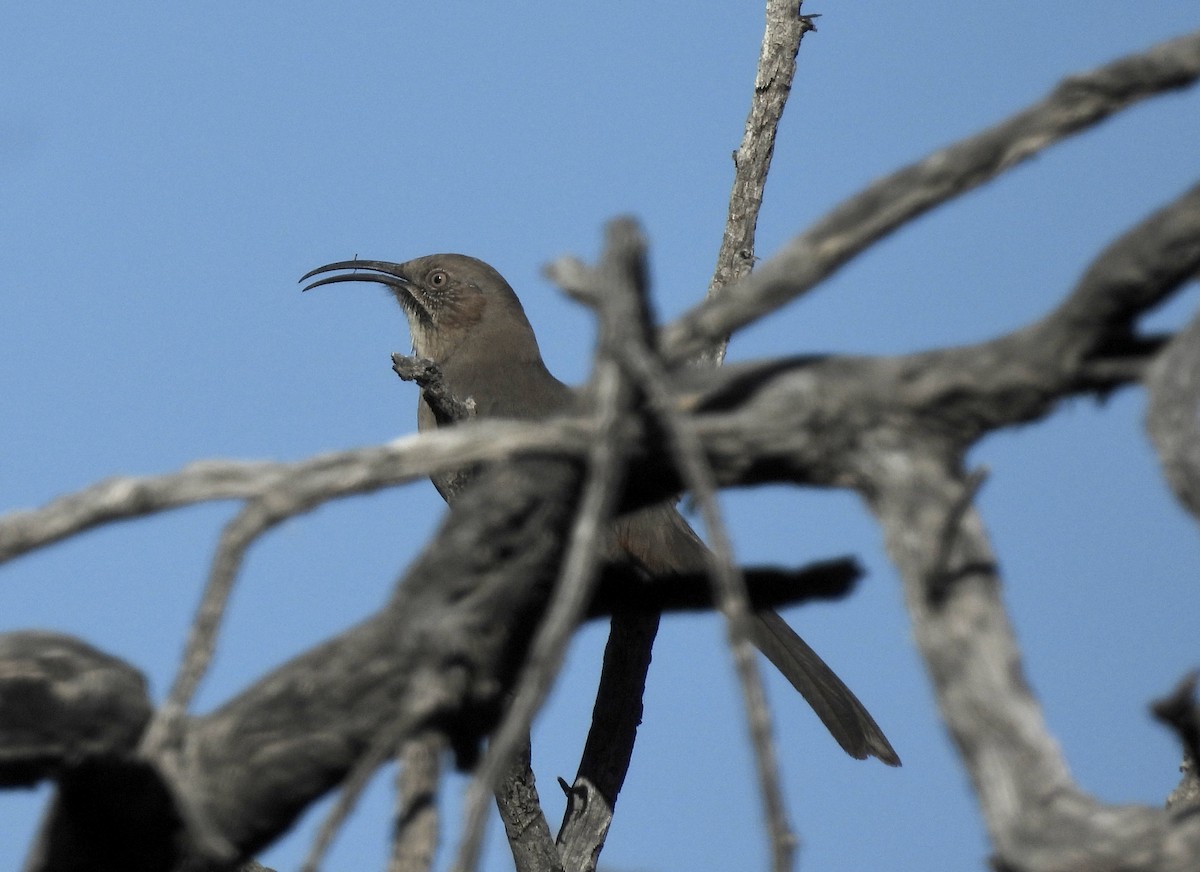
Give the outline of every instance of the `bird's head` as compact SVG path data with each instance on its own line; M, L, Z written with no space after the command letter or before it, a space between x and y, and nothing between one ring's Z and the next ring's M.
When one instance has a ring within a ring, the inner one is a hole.
M303 290L340 282L372 282L387 285L407 316L415 355L442 363L467 341L479 351L484 342L510 354L538 356L536 341L518 299L510 286L496 270L481 260L461 254L433 254L400 263L358 259L328 264L309 271L300 282L326 272L347 271L311 282Z

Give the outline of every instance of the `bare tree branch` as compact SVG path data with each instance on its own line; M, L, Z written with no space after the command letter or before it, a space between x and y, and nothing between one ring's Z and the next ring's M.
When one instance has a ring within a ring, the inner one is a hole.
M721 485L780 480L869 490L873 485L863 467L879 447L862 434L882 425L911 427L933 445L946 445L947 457L963 451L988 432L1041 418L1066 397L1089 393L1103 395L1142 376L1159 344L1137 342L1136 318L1181 286L1200 264L1200 188L1195 188L1146 218L1100 253L1068 300L1046 317L1008 335L973 345L885 358L840 356L799 358L727 367L711 373L679 372L675 389L681 403L701 413L694 423ZM1090 298L1108 314L1095 317L1080 316L1078 306ZM1127 366L1102 368L1105 377L1097 378L1097 365L1121 355Z
M718 602L729 623L730 641L746 703L770 833L774 868L780 872L790 867L795 840L787 824L771 738L770 723L761 681L750 644L748 626L750 613L745 586L733 562L732 550L715 502L715 486L698 440L675 410L666 375L650 350L651 334L632 331L615 350L621 364L647 395L650 408L667 437L671 461L680 469L683 482L697 497L711 541L713 559L710 571ZM587 276L573 261L566 261L554 271L554 276L567 288L588 289Z
M494 791L502 772L509 767L516 745L527 738L532 719L544 699L560 667L568 641L585 612L596 577L598 547L606 522L611 519L620 482L620 451L613 439L622 389L614 366L598 369L597 392L602 411L581 506L558 587L544 623L536 637L515 696L467 793L465 834L455 866L459 872L468 872L477 866L487 797Z
M496 791L497 801L514 861L516 872L562 872L563 866L541 804L531 766L531 747L526 733L526 739L510 763L510 771L506 773Z
M184 722L181 745L164 750L158 764L200 845L225 845L249 854L285 828L307 803L341 780L409 711L413 730L439 723L465 760L494 722L501 695L513 677L560 557L549 531L566 530L578 475L573 463L542 459L488 467L491 486L470 490L384 612L286 665L210 715ZM1052 405L1014 403L1033 387L1040 397L1094 389L1082 373L1088 362L1032 373L1017 364L1049 353L1033 345L1049 333L1029 329L975 349L984 359L969 382L962 372L966 349L889 359L829 358L778 362L681 374L676 390L720 484L782 479L855 487L872 500L891 535L907 543L896 561L924 599L935 549L923 550L916 532L928 526L942 536L950 518L958 529L937 576L950 579L944 604L937 609L922 600L918 634L931 633L930 651L947 639L955 674L980 672L966 697L957 683L938 686L942 706L977 775L985 781L997 759L989 743L1013 741L1000 726L1010 723L1038 764L1022 763L1045 784L1066 785L1055 795L1083 807L1089 801L1069 784L1052 743L1038 728L1036 707L1021 684L996 686L991 664L1011 662L1003 652L1014 651L1002 613L990 618L998 634L953 635L957 610L994 606L994 571L973 510L963 511L963 486L954 470L964 445L989 427L1047 412ZM1013 832L1028 823L1007 792L984 798L998 848L1005 857L1020 856ZM1018 709L981 738L954 720L956 711L979 711L973 694L1018 700ZM1123 823L1145 838L1186 851L1191 836L1139 811ZM635 475L632 489L647 501L660 500L677 485L660 475ZM449 691L443 703L422 710L412 682L424 674ZM662 459L653 446L639 445L635 463L662 469ZM65 807L86 815L83 801Z
M796 67L796 57L804 34L815 29L811 17L800 14L801 3L794 0L768 0L766 7L766 23L756 70L753 94L741 144L733 156L735 173L724 231L715 269L706 296L710 298L719 295L725 286L738 282L751 272L755 258L755 231L774 150L777 130L789 96ZM724 356L728 336L696 355L696 363L718 366Z
M1193 868L1200 853L1200 819L1168 819L1162 811L1128 806L1119 809L1102 806L1081 792L1071 779L1022 674L1018 649L1000 599L995 562L978 515L971 509L961 517L948 568L950 585L922 543L934 541L961 502L967 484L944 460L914 444L878 457L878 490L871 502L885 529L888 548L902 575L915 638L932 677L942 715L959 750L983 810L999 868L1015 870L1183 870Z
M193 834L183 842L210 856L230 856L266 842L257 827L279 828L346 773L343 798L324 825L313 858L320 856L356 798L359 788L402 738L424 723L467 745L480 740L488 727L464 684L463 665L476 645L509 645L504 638L487 639L469 628L473 620L489 621L493 614L487 601L468 607L481 610L476 616L438 614L463 598L450 579L447 606L429 603L433 593L399 588L395 602L383 613L283 667L215 713L184 722L182 751L164 749L158 772L137 759L113 760L113 754L131 751L150 711L142 689L130 697L122 687L127 669L137 688L143 688L138 673L74 640L54 634L23 633L1 636L0 677L0 734L5 734L0 772L7 783L30 783L56 774L68 780L47 829L47 844L57 845L58 856L116 857L131 845L146 845L160 834L171 844L180 830ZM795 573L758 569L765 604L784 602L796 594L842 595L859 573L852 561L840 560ZM701 578L657 579L643 596L630 592L628 575L610 582L627 590L626 604L651 609L664 602L691 608L703 607L707 598L683 589L698 586ZM34 674L53 675L53 684L35 698L63 697L65 706L57 709L16 704L38 680ZM115 822L107 815L113 804L96 802L97 791L120 790L127 801ZM413 835L412 850L431 849L434 832ZM85 766L74 775L62 771L65 762L76 768L98 757L114 762ZM439 584L414 567L415 587ZM24 740L36 730L49 738L44 746ZM117 666L115 683L102 677L109 661ZM487 694L503 692L488 678L481 685ZM87 656L83 660L63 655L72 650ZM531 528L526 534L542 537L545 531ZM53 667L39 674L30 664ZM164 790L176 799L164 804Z
M444 741L438 733L430 732L406 742L399 756L397 776L397 811L394 827L392 849L387 872L427 872L433 868L438 839L438 812L436 800L440 773L439 759L444 749Z
M278 670L213 714L184 723L182 744L163 753L162 771L182 800L181 818L199 833L218 833L220 843L249 853L286 827L307 803L339 781L411 708L413 679L429 669L440 687L458 688L419 725L442 723L459 753L467 755L488 729L523 648L530 615L537 614L557 564L551 532L568 524L573 465L544 459L487 468L493 486L469 491L385 611ZM925 609L933 618L956 608L962 591L974 589L956 578L992 577L986 550L974 570L964 555L975 514L962 511L962 485L947 477L964 445L986 428L1033 414L1018 402L1019 415L1002 411L1036 385L1038 395L1065 395L1092 387L1070 366L1031 374L1017 364L1047 353L1032 346L1045 332L1025 329L1008 343L981 343L986 365L972 369L978 383L963 380L964 349L891 359L829 358L779 362L689 373L678 378L679 404L693 413L695 430L720 484L782 479L856 487L877 505L888 529L920 530L903 513L931 512L940 537L950 517L961 513L947 563L937 574L953 578L944 607ZM677 485L661 476L635 474L633 489L646 501L662 499ZM662 470L662 457L640 444L635 462ZM927 466L912 480L894 481L898 469L912 469L913 457ZM1002 794L995 802L1013 815L994 826L999 833L1019 819ZM987 650L974 652L983 673L999 658ZM1045 750L1041 771L1058 771L1057 754ZM971 391L983 387L985 400L971 399ZM920 496L929 481L936 485L931 495Z
M494 789L496 804L505 827L517 872L558 872L561 868L547 821L542 811L530 758L530 743L527 730L523 740L513 752L513 758ZM456 397L446 385L439 367L431 361L393 354L393 369L403 380L415 382L421 387L424 400L433 411L440 426L460 423L475 416L475 399ZM467 822L467 833L463 840L464 849L478 854L485 822L483 790L473 790L468 793L468 807L464 815ZM474 479L479 471L477 467L465 467L442 475L440 482L447 499L453 499ZM488 753L494 759L502 752L493 746ZM485 787L477 776L472 786Z
M796 841L786 814L766 697L750 638L750 610L746 586L735 564L733 552L716 500L716 483L700 442L688 421L676 411L664 370L646 346L630 343L623 347L622 361L647 393L651 407L669 440L670 452L684 482L697 501L712 550L711 580L720 608L726 619L729 641L744 699L768 830L773 870L783 872L791 868Z
M143 675L133 667L72 637L50 632L28 631L0 635L0 787L30 786L60 770L65 765L90 757L115 756L131 752L152 712Z
M426 434L406 436L386 444L321 455L296 463L208 460L191 463L175 473L160 476L112 478L54 500L39 509L12 512L0 518L0 563L109 522L136 518L201 502L232 499L288 500L307 511L330 499L370 492L414 480L441 470L507 459L527 451L582 456L591 444L587 425L565 420L538 423L493 421Z
M667 362L678 363L721 341L724 336L807 292L860 252L923 213L990 180L1060 140L1088 128L1142 99L1193 84L1200 75L1200 36L1198 32L1160 44L1140 54L1128 56L1088 73L1068 77L1041 101L980 134L964 139L880 180L842 204L760 266L749 277L692 309L662 331L662 346Z
M395 748L413 731L438 723L462 762L469 762L495 721L551 587L573 505L570 495L578 478L570 463L528 461L486 469L478 487L467 488L436 538L382 612L275 671L214 713L189 721L180 750L165 749L161 763L184 800L231 843L251 852L282 831L309 801L340 781L374 746Z
M300 872L319 872L320 866L338 832L346 823L366 788L372 775L393 754L396 745L407 745L407 738L417 732L417 725L433 716L434 712L444 707L452 707L457 704L456 688L450 690L440 687L439 677L430 678L426 673L412 683L427 688L429 698L425 700L411 701L395 723L388 725L372 738L371 746L355 763L341 783L336 801L320 825L307 855L300 868Z
M289 500L274 505L260 496L248 502L233 520L228 523L222 533L197 613L190 627L180 667L166 699L156 712L143 738L142 749L147 755L154 756L165 746L179 741L182 720L216 650L217 637L226 606L247 550L252 543L271 528L291 515L304 511L301 503Z
M591 723L573 787L566 787L568 802L555 844L566 872L590 872L595 869L608 834L617 799L631 761L642 712L642 697L659 621L659 611L628 608L645 578L633 567L611 563L610 569L620 566L626 585L609 586L612 618ZM624 265L603 262L593 271L574 258L563 258L545 268L546 275L572 297L607 315L601 335L601 344L610 358L609 363L621 371L616 356L626 342L646 341L651 334L653 319L650 313L644 252ZM602 586L593 604L605 594ZM631 226L626 233L641 234Z

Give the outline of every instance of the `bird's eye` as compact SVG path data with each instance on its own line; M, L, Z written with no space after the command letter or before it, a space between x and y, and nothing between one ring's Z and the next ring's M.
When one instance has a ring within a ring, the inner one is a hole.
M427 279L428 283L431 287L438 288L444 287L448 282L448 276L446 272L437 268L431 272Z

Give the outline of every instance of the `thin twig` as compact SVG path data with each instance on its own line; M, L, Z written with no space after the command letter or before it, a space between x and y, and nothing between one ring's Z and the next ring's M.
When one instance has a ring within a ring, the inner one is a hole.
M749 111L741 143L733 156L735 171L723 236L714 273L705 297L716 297L725 286L736 283L750 273L755 259L755 232L774 149L777 130L789 96L796 67L796 58L804 33L815 30L810 17L799 14L801 4L791 0L767 0L766 20ZM727 334L695 356L695 362L707 365L720 365L728 342Z
M650 349L652 338L648 331L626 330L615 351L630 380L645 392L651 412L667 435L669 446L685 484L696 499L709 537L712 556L711 577L720 607L728 622L730 642L745 702L769 832L774 872L790 870L797 841L787 819L772 736L772 727L762 682L749 639L750 606L745 584L734 562L732 547L716 502L716 482L699 438L676 408L664 366ZM589 293L588 275L579 272L574 262L567 262L571 269L554 277L562 283L568 278L580 292ZM637 301L636 308L646 310L645 301Z
M666 432L671 450L686 485L698 501L711 542L712 556L710 567L718 605L727 618L736 667L743 690L768 825L774 870L782 872L790 869L796 841L787 820L772 739L772 731L762 683L749 640L750 610L745 585L733 561L732 549L715 500L716 483L697 436L676 411L665 370L650 348L653 339L649 329L626 329L614 350L631 381L645 392L652 413ZM601 294L596 276L577 260L566 257L554 264L550 277L580 299L593 299ZM637 321L637 312L648 318L646 300L619 301L612 305L623 305L629 321ZM610 290L619 294L619 285Z
M181 664L165 701L155 714L141 742L140 749L144 755L154 757L166 747L175 745L180 737L178 729L192 698L212 659L221 622L248 547L259 537L288 515L271 510L266 500L258 498L248 503L226 526L221 536L197 613L190 627Z

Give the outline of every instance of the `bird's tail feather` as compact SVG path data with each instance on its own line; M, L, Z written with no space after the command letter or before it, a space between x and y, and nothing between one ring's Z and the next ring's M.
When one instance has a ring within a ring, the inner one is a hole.
M899 766L902 762L884 734L865 707L811 647L774 611L764 610L754 614L751 623L752 641L806 700L842 748L851 756L861 760L874 755L887 765Z

